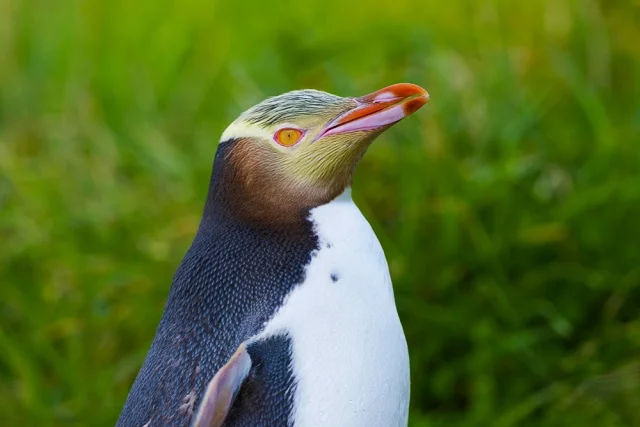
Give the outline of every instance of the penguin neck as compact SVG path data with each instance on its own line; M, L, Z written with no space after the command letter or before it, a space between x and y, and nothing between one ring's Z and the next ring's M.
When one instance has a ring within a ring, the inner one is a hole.
M248 143L246 139L236 139L223 142L219 145L216 154L207 197L200 227L201 232L216 226L233 224L248 229L293 233L308 233L310 225L310 210L343 196L346 185L335 186L321 194L312 192L302 193L293 186L274 178L274 171L255 161L248 161L245 154Z

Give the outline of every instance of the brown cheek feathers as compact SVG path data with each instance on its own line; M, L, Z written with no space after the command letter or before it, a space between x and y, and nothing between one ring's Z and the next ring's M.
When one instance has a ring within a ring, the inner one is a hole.
M261 141L250 138L242 138L232 142L224 159L224 170L220 197L225 198L230 212L239 219L260 226L285 226L305 221L309 210L313 208L329 202L343 192L350 183L352 174L341 174L328 182L313 182L291 176L285 168L284 158L285 154L276 151Z

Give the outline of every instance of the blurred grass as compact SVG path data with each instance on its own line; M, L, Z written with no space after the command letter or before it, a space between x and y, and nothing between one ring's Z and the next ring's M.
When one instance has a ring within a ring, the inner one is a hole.
M405 0L270 2L75 0L0 0L0 422L12 426L113 425L153 336L173 274L197 228L218 138L228 121L265 96L308 86L344 95L360 95L399 81L415 82L429 89L432 101L422 112L384 135L369 151L356 176L354 196L385 246L394 280L397 303L410 347L412 370L411 427L483 426L640 426L640 38L639 1L569 0L518 2L503 0L432 2Z

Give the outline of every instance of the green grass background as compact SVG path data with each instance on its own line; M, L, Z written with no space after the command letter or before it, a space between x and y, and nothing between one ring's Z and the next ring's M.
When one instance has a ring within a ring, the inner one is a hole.
M10 426L112 426L153 337L173 275L197 228L219 134L236 115L264 97L308 86L342 95L361 95L403 80L427 87L432 101L417 114L387 132L371 148L357 171L353 196L377 232L389 259L397 303L412 355L411 427L524 426L640 426L640 3L636 0L463 1L389 0L222 1L218 0L0 0L0 424Z

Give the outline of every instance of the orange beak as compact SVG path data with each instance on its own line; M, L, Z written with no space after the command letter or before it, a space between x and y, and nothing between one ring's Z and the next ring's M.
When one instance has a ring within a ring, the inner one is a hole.
M340 116L330 123L316 139L326 136L358 131L374 130L391 125L414 113L430 100L428 92L419 86L407 83L399 83L384 88L365 96L354 99L358 106Z

